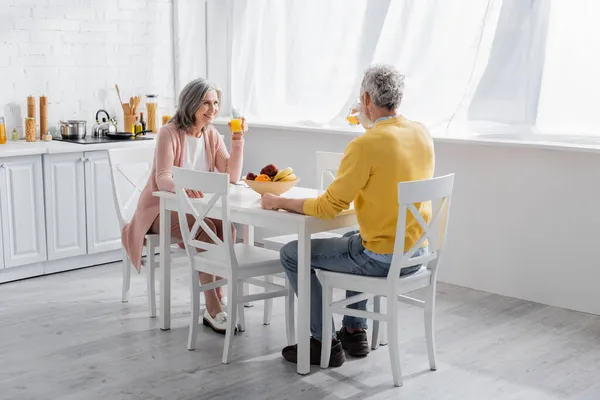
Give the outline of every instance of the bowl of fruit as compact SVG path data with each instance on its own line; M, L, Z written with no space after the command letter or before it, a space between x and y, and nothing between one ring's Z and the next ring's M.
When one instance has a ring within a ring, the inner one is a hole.
M299 180L293 172L292 168L288 167L280 170L273 164L269 164L262 169L258 175L251 172L247 174L246 178L244 180L249 187L256 192L261 195L268 193L276 195L280 195L288 191L294 187Z

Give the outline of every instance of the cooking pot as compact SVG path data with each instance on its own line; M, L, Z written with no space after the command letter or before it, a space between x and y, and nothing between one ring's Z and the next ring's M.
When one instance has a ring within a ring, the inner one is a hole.
M81 139L85 138L86 134L86 120L68 120L66 121L59 121L59 129L62 139Z

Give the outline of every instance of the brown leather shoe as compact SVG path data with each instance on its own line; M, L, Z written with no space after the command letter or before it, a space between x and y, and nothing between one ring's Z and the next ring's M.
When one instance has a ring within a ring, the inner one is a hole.
M340 367L345 361L345 354L340 341L336 340L332 344L329 367ZM321 342L317 339L310 337L310 365L320 365L321 353ZM297 363L297 343L296 345L286 346L282 351L282 355L288 362Z
M368 341L367 335L365 331L358 331L351 334L347 331L345 327L342 327L337 333L337 337L340 341L342 345L343 349L347 350L349 354L354 357L363 357L367 356L370 352L370 347Z

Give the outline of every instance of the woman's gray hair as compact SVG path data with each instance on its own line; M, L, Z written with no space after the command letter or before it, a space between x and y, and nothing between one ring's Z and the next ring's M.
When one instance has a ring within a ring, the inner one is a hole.
M360 94L368 93L375 106L381 108L386 108L389 110L394 110L398 108L402 100L404 87L404 75L400 74L396 68L390 65L381 64L377 64L366 69L361 85Z
M186 131L192 128L196 122L195 114L200 107L203 100L206 94L209 90L216 90L220 107L222 100L222 91L219 89L212 83L203 78L199 78L188 83L180 92L179 97L177 110L171 121L175 123L179 129L186 130ZM203 132L206 128L206 127L203 128Z

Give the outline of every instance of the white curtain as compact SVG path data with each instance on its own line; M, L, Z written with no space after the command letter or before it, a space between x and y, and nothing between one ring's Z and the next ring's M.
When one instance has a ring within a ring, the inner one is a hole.
M543 133L553 133L574 135L583 134L600 134L598 118L598 110L600 106L600 23L597 18L600 14L600 0L558 0L551 2L548 35L545 47L545 60L543 70L537 118L537 129Z
M324 2L320 0L285 1L275 0L237 0L233 2L231 70L231 91L232 105L253 119L275 122L311 122L317 124L325 124L338 114L352 92L356 75L367 62L360 50L363 35L367 34L369 27L366 19L368 3L386 8L388 1L374 0L331 0Z
M233 106L255 120L320 125L341 125L350 102L357 96L364 68L375 61L395 64L406 76L406 90L401 113L433 125L445 126L466 101L485 65L499 10L499 1L464 0L329 0L325 2L318 0L234 0L232 20L231 95Z
M405 93L400 109L401 113L410 118L427 123L431 129L443 131L458 112L466 108L487 62L492 41L495 33L501 1L464 0L392 1L373 61L393 64L406 76L405 85Z

